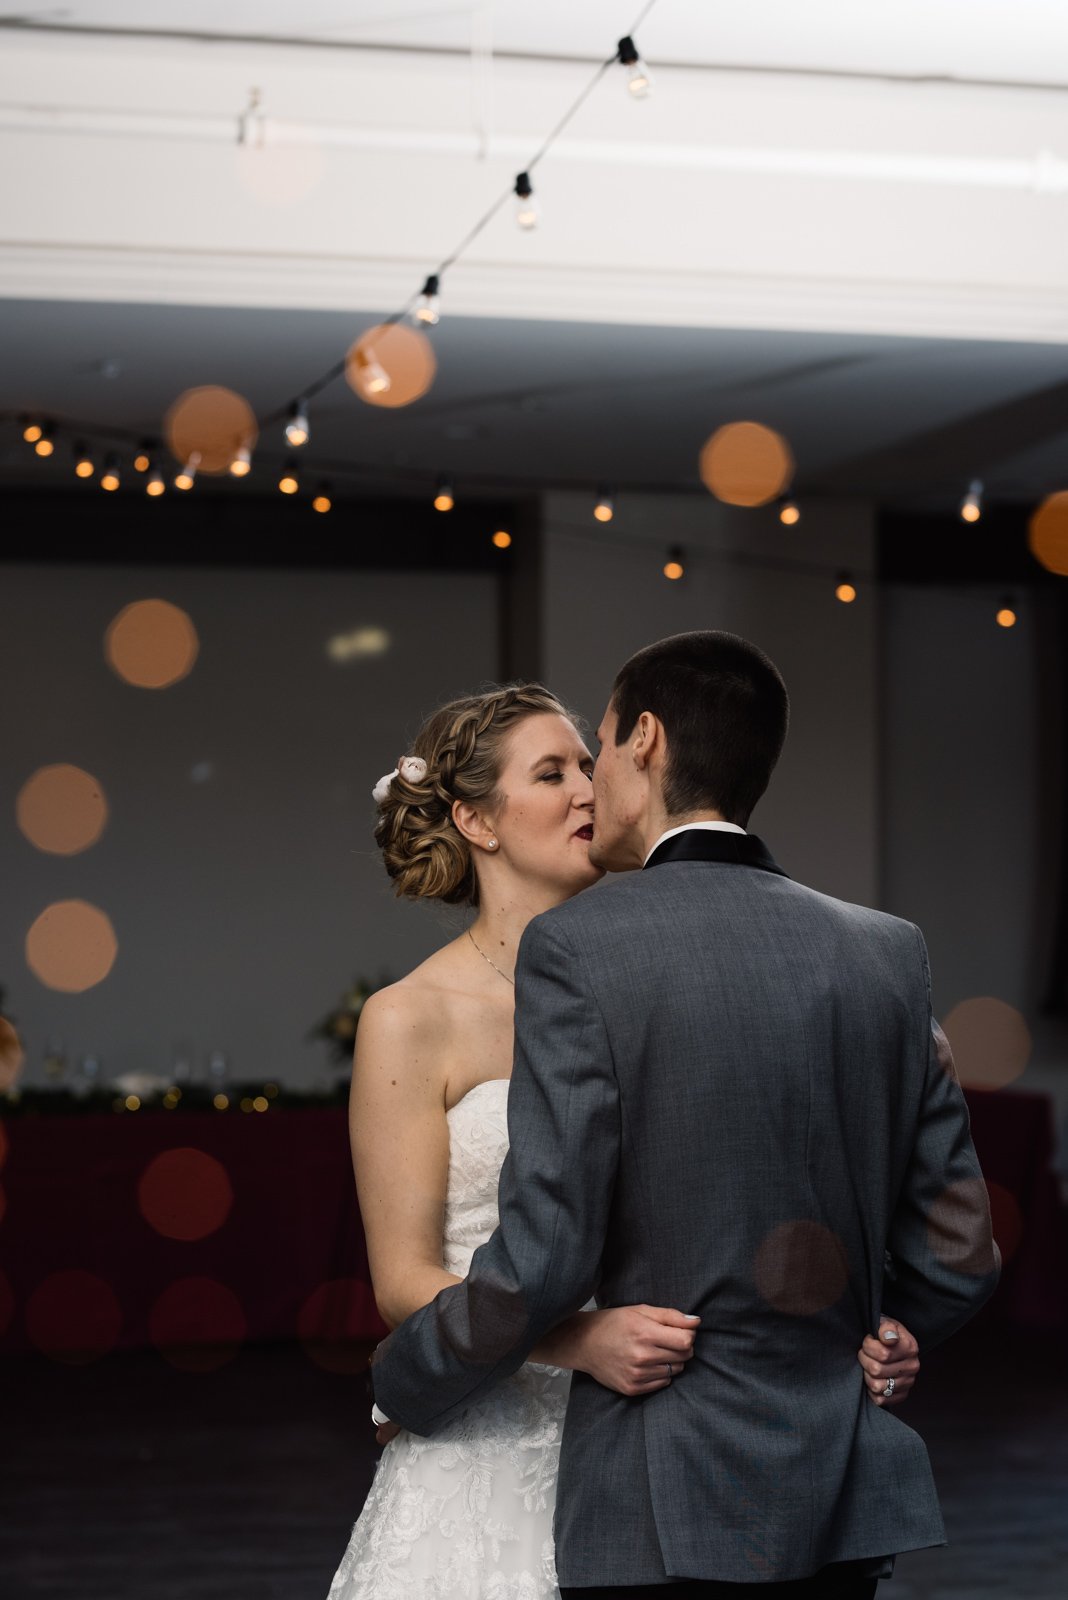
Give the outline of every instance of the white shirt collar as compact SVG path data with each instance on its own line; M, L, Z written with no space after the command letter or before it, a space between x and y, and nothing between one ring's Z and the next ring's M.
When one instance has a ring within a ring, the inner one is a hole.
M700 829L712 831L726 831L745 835L746 830L738 825L726 821L710 820L688 823L668 830L659 837L645 859L645 865L657 848L666 840L691 829Z

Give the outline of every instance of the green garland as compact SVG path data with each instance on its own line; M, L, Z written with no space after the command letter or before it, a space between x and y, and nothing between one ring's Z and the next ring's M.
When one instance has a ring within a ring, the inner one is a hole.
M0 1098L0 1119L74 1116L107 1114L178 1115L189 1112L219 1114L276 1112L282 1110L343 1108L348 1102L348 1083L342 1083L325 1092L300 1092L270 1083L230 1085L219 1091L207 1085L176 1086L142 1101L138 1096L123 1096L114 1089L92 1089L80 1095L68 1089L15 1089Z

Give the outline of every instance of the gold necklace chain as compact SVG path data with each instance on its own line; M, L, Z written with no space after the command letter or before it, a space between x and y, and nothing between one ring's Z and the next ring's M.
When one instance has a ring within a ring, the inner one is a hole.
M470 929L467 932L470 939L476 950L491 967L507 982L514 987L514 979L509 977L483 952L474 939Z

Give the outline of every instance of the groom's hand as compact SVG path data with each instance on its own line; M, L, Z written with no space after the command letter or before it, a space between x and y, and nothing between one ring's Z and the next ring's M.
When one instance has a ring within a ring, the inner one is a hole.
M879 1336L866 1336L857 1358L864 1371L866 1384L870 1397L877 1406L885 1406L898 1403L907 1397L920 1367L917 1342L901 1322L884 1317L880 1323Z

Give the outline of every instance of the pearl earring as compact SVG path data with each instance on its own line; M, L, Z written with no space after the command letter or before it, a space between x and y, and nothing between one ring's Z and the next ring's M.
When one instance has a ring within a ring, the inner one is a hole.
M489 841L489 848L493 849L497 848L497 842L494 838Z

